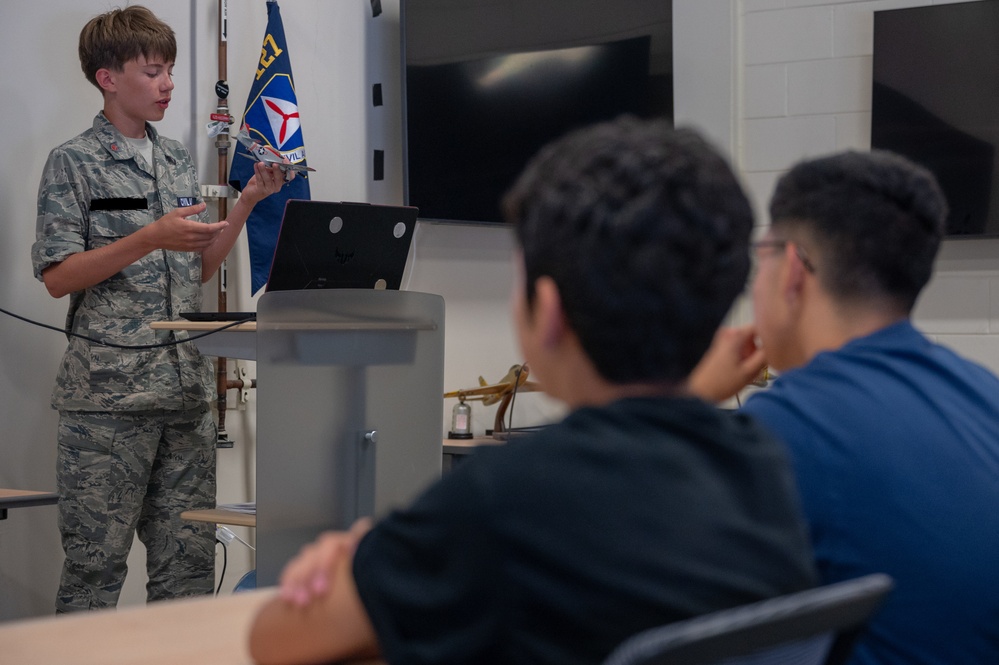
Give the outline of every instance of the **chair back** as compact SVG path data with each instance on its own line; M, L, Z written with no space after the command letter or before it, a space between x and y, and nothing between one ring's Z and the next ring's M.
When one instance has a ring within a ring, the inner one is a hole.
M885 574L872 574L866 576L708 614L644 631L624 641L608 657L602 665L831 665L845 662L860 631L893 587L893 580Z

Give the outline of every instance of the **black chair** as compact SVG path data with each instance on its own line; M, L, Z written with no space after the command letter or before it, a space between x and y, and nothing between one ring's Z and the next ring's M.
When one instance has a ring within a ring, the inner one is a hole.
M845 662L859 633L894 585L892 578L883 574L872 574L863 577L716 612L644 631L624 641L608 657L602 665L833 665Z

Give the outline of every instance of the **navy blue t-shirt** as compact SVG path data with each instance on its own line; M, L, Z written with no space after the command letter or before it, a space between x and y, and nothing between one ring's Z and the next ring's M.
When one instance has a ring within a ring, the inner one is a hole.
M354 574L359 594L375 628L384 657L394 665L422 663L447 664L598 663L623 639L645 628L809 587L814 581L812 561L789 468L780 445L745 416L723 412L694 399L624 399L606 407L581 409L535 436L478 452L422 495L410 508L389 514L362 540L355 555Z
M827 583L881 571L894 577L897 585L857 645L852 664L996 665L999 661L999 379L986 370L931 342L905 321L849 343L837 351L818 354L808 365L780 376L769 390L751 396L743 409L779 435L789 446L822 580Z

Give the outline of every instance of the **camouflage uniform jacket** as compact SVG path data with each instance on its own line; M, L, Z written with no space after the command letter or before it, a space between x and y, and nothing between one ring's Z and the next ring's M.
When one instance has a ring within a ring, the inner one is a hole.
M195 197L200 191L191 156L180 142L160 137L148 123L145 129L153 145L153 166L145 161L101 113L94 120L93 127L50 152L41 180L38 199L36 237L32 250L33 271L39 280L44 269L78 252L105 246L149 224L177 206L178 197ZM70 337L53 393L53 408L72 411L122 411L181 410L203 405L215 391L210 362L190 343L151 349L121 349L99 345L77 337ZM196 253L155 250L101 283L71 295L66 330L119 344L142 345L171 341L173 332L151 330L150 322L176 319L180 312L201 310L201 255ZM201 221L210 221L206 212Z

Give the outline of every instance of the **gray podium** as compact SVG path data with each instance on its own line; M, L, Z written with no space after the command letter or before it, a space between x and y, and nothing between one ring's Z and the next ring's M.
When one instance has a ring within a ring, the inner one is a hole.
M441 474L441 452L444 330L444 301L439 295L397 291L335 289L331 290L272 292L260 297L257 313L258 442L257 447L257 573L259 586L275 584L285 562L322 530L347 528L360 516L379 515L406 503Z

